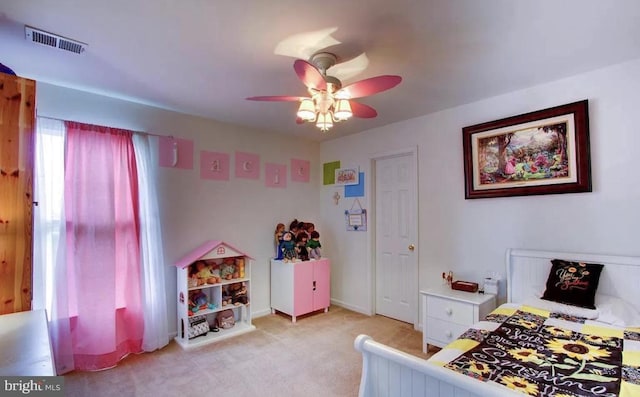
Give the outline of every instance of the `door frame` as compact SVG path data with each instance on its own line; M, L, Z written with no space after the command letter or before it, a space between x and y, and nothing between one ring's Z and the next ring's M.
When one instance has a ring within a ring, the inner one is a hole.
M404 155L411 155L415 172L413 176L414 190L414 205L416 220L414 230L416 240L414 253L416 257L416 265L414 279L413 308L414 306L413 321L414 329L419 330L419 314L420 312L419 303L420 250L419 237L420 226L419 217L419 204L418 200L419 196L418 173L418 146L411 146L394 150L375 153L369 157L371 174L371 180L369 191L371 199L371 208L375 209L371 212L369 221L371 226L371 232L369 238L369 262L370 266L369 271L369 300L371 309L371 314L375 315L377 311L376 302L376 265L377 261L376 254L376 229L377 215L375 210L376 206L376 187L377 173L376 162L391 157L398 157Z

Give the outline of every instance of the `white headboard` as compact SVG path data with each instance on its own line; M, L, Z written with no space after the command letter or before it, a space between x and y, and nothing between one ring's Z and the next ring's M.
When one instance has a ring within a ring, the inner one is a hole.
M506 254L507 276L507 302L522 303L533 297L540 297L545 288L546 282L551 265L550 259L558 259L603 264L604 268L601 274L596 297L601 294L611 295L620 298L637 307L640 307L640 288L638 284L640 277L640 257L621 256L543 251L508 249Z

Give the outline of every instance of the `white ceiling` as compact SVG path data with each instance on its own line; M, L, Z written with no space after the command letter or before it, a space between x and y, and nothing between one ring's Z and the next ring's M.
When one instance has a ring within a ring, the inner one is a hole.
M328 0L322 1L294 0L0 0L0 62L13 69L18 75L63 86L109 95L227 122L320 140L343 136L485 98L640 57L640 0ZM276 45L292 35L336 27L332 37L341 43L330 48L343 61L365 51L370 66L343 84L382 74L402 75L403 83L391 90L358 100L378 110L376 119L354 119L338 124L326 135L311 125L295 124L296 103L246 101L246 97L264 95L306 95L306 90L293 71L294 58L275 54ZM87 51L80 56L25 41L24 24L89 44Z

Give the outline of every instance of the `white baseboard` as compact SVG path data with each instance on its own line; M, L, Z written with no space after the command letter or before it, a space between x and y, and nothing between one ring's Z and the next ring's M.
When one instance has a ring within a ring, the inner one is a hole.
M372 311L362 308L358 306L351 305L336 299L331 299L331 304L342 307L346 309L366 315L371 316L376 315ZM422 325L419 320L418 323L413 325L415 330L422 332Z
M342 307L346 309L366 315L370 316L374 314L371 311L361 307L352 305L342 301L335 299L331 299L331 304L334 305Z
M271 314L271 310L270 308L258 311L256 311L251 313L252 317L253 318L257 318L269 315Z

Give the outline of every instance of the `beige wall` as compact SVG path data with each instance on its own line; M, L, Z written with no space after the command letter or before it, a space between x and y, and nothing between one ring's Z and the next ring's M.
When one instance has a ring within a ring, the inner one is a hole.
M270 302L269 260L273 255L273 232L277 222L289 223L294 217L319 224L319 188L320 182L319 143L290 138L221 123L157 108L46 84L38 84L38 115L149 132L194 140L194 170L186 170L160 167L158 190L164 237L165 264L170 322L169 330L176 331L176 273L171 264L206 240L219 239L226 241L255 258L252 274L252 312L259 315L269 313ZM225 182L200 179L198 154L201 150L225 152L232 154L237 150L260 154L262 167L260 180L236 179L233 175L234 168L232 164L230 180ZM291 157L311 160L311 183L287 181L287 189L265 188L264 163L269 162L289 165ZM155 137L151 143L158 145Z

